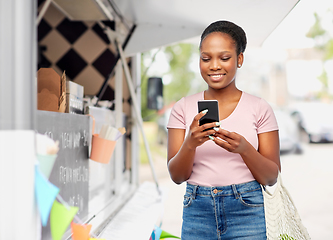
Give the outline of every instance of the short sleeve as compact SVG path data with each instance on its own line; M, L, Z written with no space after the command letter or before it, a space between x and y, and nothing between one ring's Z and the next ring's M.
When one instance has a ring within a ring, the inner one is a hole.
M174 105L171 111L171 112L167 126L168 129L171 128L186 129L185 113L184 108L185 102L185 98L183 98L174 104Z
M271 131L278 130L278 126L276 118L274 112L272 108L265 100L261 99L260 98L259 105L259 106L257 118L257 132L258 134Z

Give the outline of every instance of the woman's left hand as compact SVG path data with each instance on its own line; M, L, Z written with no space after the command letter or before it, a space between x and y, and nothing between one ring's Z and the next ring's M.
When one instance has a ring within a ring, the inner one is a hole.
M241 135L237 133L233 132L230 132L224 129L217 127L213 129L216 131L215 135L211 138L216 144L230 152L242 154L246 151L249 145L248 141Z

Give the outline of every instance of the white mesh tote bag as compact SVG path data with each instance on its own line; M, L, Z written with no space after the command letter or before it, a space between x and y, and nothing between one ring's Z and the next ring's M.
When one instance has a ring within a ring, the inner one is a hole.
M275 191L271 193L266 189L268 188L263 187L264 205L266 222L267 240L306 240L311 239L306 229L303 225L297 210L287 190L282 183L280 172L277 179Z

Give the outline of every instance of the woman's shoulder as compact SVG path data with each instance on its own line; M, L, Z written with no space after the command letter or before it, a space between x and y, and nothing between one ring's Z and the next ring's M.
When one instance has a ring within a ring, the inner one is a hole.
M244 100L245 103L250 104L256 106L269 106L269 104L264 98L245 92L243 92L243 96Z
M178 106L189 107L191 105L196 105L198 101L203 99L203 92L204 91L200 92L186 96L182 97L181 99L177 101L175 105Z

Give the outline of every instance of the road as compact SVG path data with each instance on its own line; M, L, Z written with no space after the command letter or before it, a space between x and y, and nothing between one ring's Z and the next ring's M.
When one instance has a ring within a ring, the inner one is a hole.
M333 144L303 144L304 149L304 153L300 155L285 155L281 156L282 172L282 178L284 183L292 197L301 217L303 223L307 229L312 239L325 240L333 239L333 206L332 202L333 196Z
M304 153L299 155L295 154L281 155L282 175L283 182L290 194L298 210L302 220L310 235L313 240L328 240L333 239L333 206L332 202L333 196L333 144L314 144L302 143ZM182 202L185 189L185 184L177 185L170 180L166 167L166 160L162 158L155 158L154 163L160 185L167 193L164 206L165 206L162 222L162 229L180 237L182 210ZM140 173L140 181L146 181L144 180L152 181L151 173L149 165L141 166Z

